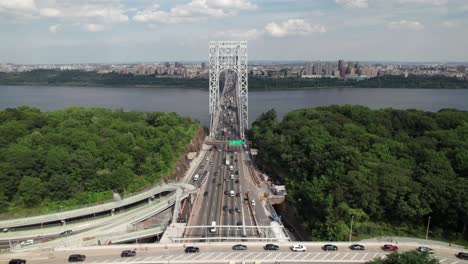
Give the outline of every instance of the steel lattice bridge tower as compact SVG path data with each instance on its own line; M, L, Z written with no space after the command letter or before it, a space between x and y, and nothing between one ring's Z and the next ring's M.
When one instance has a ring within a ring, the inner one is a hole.
M220 110L220 85L219 87L220 74L224 71L234 71L237 77L236 84L236 94L238 106L239 128L241 138L245 139L245 129L248 128L248 79L247 56L247 41L210 41L209 46L209 103L210 125L210 139L214 139L214 132L218 130L218 126Z

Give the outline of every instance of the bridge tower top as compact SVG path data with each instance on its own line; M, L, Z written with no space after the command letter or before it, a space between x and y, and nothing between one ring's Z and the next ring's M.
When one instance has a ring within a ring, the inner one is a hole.
M214 132L218 130L218 124L220 109L220 85L219 87L220 74L224 71L232 70L237 74L236 93L238 106L237 108L240 124L239 130L242 138L245 136L245 129L248 128L248 79L247 56L247 41L209 41L209 103L210 125L210 137L213 138L215 133Z

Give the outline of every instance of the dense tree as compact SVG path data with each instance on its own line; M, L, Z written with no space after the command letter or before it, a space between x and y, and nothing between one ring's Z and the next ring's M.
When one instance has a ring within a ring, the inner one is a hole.
M15 213L24 208L38 208L57 207L58 203L65 206L71 206L83 203L88 203L110 198L112 191L121 191L133 192L158 181L163 175L171 176L173 166L184 150L185 145L192 139L199 124L173 113L155 113L114 111L103 109L89 109L72 107L61 111L42 112L34 108L21 107L0 110L0 187L0 211L5 214Z
M438 260L432 257L429 253L425 252L411 251L406 252L402 253L395 252L390 254L384 259L380 258L367 262L369 264L438 264L439 262Z
M53 85L88 86L92 85L97 86L117 85L124 86L132 86L173 87L203 89L209 89L208 79L204 78L185 78L165 76L125 74L113 73L99 74L96 72L89 72L77 70L34 70L32 71L17 73L0 73L0 84L9 85L23 85L27 84L46 85ZM409 77L388 75L375 77L369 79L358 81L351 79L327 78L307 78L293 77L276 79L268 77L249 77L249 90L301 89L325 87L357 87L380 88L468 88L468 82L463 80L452 77L440 76L423 76L409 75ZM42 121L31 119L32 122L40 123Z
M274 109L262 114L253 124L248 134L259 151L257 158L259 164L274 180L286 183L288 190L288 202L297 208L314 239L345 240L349 234L348 228L351 215L355 217L357 224L354 230L357 235L373 233L375 223L397 226L411 226L407 229L419 230L431 215L431 226L436 230L445 230L438 235L444 235L449 239L467 237L468 214L465 209L468 202L467 166L468 162L468 112L453 110L443 110L436 113L413 110L397 110L391 109L373 110L360 106L330 106L292 111L287 114L281 122L277 121Z

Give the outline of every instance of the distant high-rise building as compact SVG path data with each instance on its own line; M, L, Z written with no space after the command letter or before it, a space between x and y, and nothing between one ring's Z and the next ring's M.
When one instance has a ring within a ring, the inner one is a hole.
M350 74L351 72L351 70L354 66L352 62L353 61L349 61L346 69L346 74Z
M313 62L309 61L306 63L306 67L305 74L308 75L312 75L312 63Z
M321 75L323 74L322 71L322 64L320 60L318 60L316 66L315 74L317 75Z
M202 70L206 70L207 68L207 64L204 62L202 62L201 65Z
M340 73L340 77L343 78L345 77L346 73L346 69L344 65L344 61L340 59L338 63L338 72Z
M332 74L333 70L333 66L332 63L328 62L325 65L325 76L332 76L333 72Z

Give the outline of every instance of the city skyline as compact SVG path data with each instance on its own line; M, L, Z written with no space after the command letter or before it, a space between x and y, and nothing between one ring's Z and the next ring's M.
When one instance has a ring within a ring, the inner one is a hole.
M0 48L0 63L35 64L104 63L123 63L160 61L207 61L207 41L220 39L235 40L249 40L249 61L337 61L341 58L354 61L397 62L468 62L468 35L466 29L468 22L468 2L461 0L324 0L314 1L296 0L194 0L160 1L140 0L134 1L116 0L92 1L18 0L0 0L0 33L2 37Z

